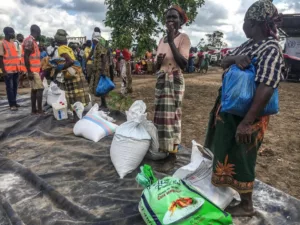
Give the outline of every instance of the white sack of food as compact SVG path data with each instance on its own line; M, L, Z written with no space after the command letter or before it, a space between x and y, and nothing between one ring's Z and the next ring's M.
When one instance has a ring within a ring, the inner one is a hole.
M57 100L58 101L56 102L61 104L62 103L66 105L67 105L66 94L65 96L65 91L62 91L61 89L61 94L59 96Z
M82 117L84 110L84 105L80 102L75 102L72 106L72 107L76 114L79 119L82 119Z
M73 129L73 131L76 136L80 136L92 141L97 142L101 140L103 138L109 135L113 134L118 126L115 124L108 121L104 119L98 115L98 108L99 108L98 104L95 104L92 108L87 114L86 116L85 116L76 123Z
M64 91L59 88L54 82L51 82L47 92L47 104L50 106L52 106L53 103L59 103L59 99L61 94L63 93L64 95Z
M151 141L151 137L147 131L144 127L142 123L147 121L146 106L143 101L136 101L126 113L127 117L127 121L118 127L111 146L110 153L111 159L121 179L134 170L139 166L149 149Z
M224 209L232 202L233 198L238 198L238 193L231 188L225 187L215 187L211 182L213 166L213 154L210 150L205 148L196 142L192 140L193 146L192 151L191 160L190 164L180 168L174 173L173 177L179 178L194 186L198 189L200 193L222 209ZM203 156L202 151L206 155L212 159L208 159ZM198 149L201 148L201 151Z

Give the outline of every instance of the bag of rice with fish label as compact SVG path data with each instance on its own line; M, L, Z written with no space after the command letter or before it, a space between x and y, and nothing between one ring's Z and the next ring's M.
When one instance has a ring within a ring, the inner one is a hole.
M168 177L158 180L151 178L154 174L149 171L148 165L144 170L145 166L141 168L142 172L137 177L137 181L144 181L139 183L144 186L150 185L144 189L139 206L139 210L144 220L147 225L199 225L197 224L205 225L231 225L233 224L231 215L221 210L197 191L197 189L187 184L183 181L177 178L172 177Z

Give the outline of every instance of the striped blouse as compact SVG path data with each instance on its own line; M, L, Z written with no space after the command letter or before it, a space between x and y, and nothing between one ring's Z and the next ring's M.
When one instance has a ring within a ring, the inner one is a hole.
M283 73L285 64L281 47L278 41L272 37L271 37L258 43L254 44L252 39L249 40L236 49L230 54L231 56L240 55L248 55L252 59L256 57L257 58L256 67L257 71L255 81L261 83L263 83L270 87L277 88L280 82L283 78Z

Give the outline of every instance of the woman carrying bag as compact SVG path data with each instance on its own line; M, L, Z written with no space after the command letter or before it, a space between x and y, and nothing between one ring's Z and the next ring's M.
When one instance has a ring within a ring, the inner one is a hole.
M223 59L222 65L224 69L228 69L234 64L242 70L248 69L253 59L256 59L255 68L256 69L255 80L257 87L250 107L245 116L239 116L228 112L222 111L221 98L221 90L211 114L206 138L205 147L210 149L214 154L212 183L216 186L221 187L230 187L238 191L241 197L241 203L234 207L226 209L233 216L254 216L254 211L252 199L252 194L254 186L256 158L269 122L269 115L261 116L263 111L272 97L282 78L284 66L284 61L280 45L278 41L276 23L279 22L280 16L277 11L271 0L261 0L254 3L248 10L245 16L244 24L243 28L246 35L249 40L238 48L231 54ZM226 71L224 75L226 77Z
M59 57L63 58L66 62L62 65L59 65L56 72L63 72L64 82L61 86L65 92L69 110L73 110L72 105L76 102L81 102L85 106L89 105L90 100L88 86L87 82L85 78L80 64L77 60L72 49L67 46L67 34L65 30L59 29L55 36L55 40L58 46L58 51Z

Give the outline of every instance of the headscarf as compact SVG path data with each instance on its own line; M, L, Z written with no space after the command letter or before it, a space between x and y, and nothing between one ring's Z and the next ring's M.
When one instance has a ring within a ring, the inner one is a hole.
M122 52L121 52L123 56L126 61L130 61L131 57L131 54L127 48L124 48Z
M188 22L188 20L189 20L187 15L185 11L179 6L178 5L174 5L170 7L166 12L166 13L171 10L173 9L177 11L181 17L182 19L182 21L180 25L181 26Z
M54 37L55 41L59 43L66 43L67 41L67 35L68 35L66 31L62 29L58 29Z
M274 4L273 5L273 0L260 0L256 2L251 6L250 7L246 13L245 18L245 19L249 20L253 20L259 22L264 22L268 33L276 39L278 39L277 32L277 24L281 22L281 19L282 15L278 13L278 11Z

